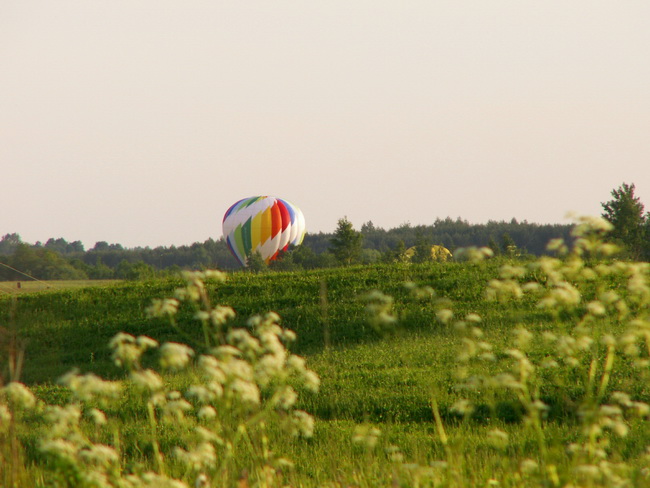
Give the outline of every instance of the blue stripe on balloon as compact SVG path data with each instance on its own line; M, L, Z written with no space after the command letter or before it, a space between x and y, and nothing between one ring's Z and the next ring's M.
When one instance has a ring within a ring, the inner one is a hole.
M278 198L277 200L278 200L284 204L290 215L291 223L295 223L296 219L296 214L291 204L290 204L286 201L282 199Z

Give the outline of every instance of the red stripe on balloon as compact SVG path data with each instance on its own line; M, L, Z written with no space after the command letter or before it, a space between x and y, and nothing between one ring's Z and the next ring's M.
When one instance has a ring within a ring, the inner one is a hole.
M270 208L272 217L271 219L272 223L272 227L271 238L275 238L282 229L282 215L278 205L277 200L271 209Z
M290 213L283 202L279 200L277 202L281 215L282 229L282 231L285 231L291 222L291 218Z

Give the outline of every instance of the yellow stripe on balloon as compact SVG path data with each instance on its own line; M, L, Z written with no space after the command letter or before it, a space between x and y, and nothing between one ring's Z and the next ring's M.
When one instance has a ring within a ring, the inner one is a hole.
M251 228L251 248L250 253L255 252L256 248L261 245L261 237L262 221L262 217L263 213L259 213L252 217Z
M272 230L272 216L271 207L269 207L262 212L261 213L262 218L261 227L261 238L259 242L262 246L271 236Z

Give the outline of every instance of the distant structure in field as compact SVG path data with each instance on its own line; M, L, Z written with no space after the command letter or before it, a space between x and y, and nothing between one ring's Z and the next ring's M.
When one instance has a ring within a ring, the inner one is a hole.
M438 245L431 245L431 257L433 261L444 262L452 259L452 253L446 248L442 246ZM413 246L405 251L404 254L410 261L415 254L416 250L416 246Z

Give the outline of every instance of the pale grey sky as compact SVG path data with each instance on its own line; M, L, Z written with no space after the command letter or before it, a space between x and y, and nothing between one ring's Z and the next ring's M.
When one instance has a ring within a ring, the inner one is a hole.
M176 1L167 0L0 0L0 233L17 232L28 242L56 237L82 241L88 247L101 240L132 246L184 244L220 237L222 215L231 204L244 197L266 194L284 197L302 208L309 232L334 231L338 219L346 215L357 227L369 220L386 229L403 223L430 224L438 217L460 217L471 222L518 219L542 223L564 223L567 211L596 215L614 187L633 182L641 199L650 210L650 1L548 0L400 1L372 0Z

